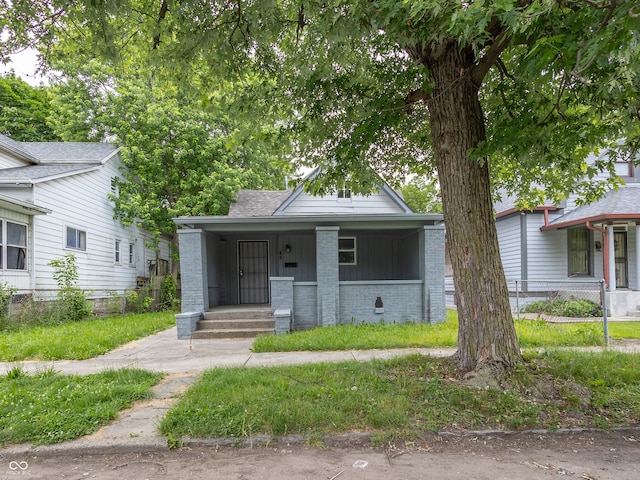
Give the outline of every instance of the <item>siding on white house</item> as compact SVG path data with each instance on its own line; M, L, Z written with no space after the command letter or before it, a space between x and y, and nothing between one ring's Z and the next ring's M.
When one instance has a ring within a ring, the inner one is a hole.
M35 269L36 273L35 283L37 289L56 289L56 284L52 276L53 270L49 262L70 252L75 255L79 273L79 282L82 289L94 291L96 295L111 291L121 291L136 287L136 276L147 276L147 262L156 258L155 252L144 245L151 237L133 225L124 227L120 221L113 219L113 205L107 197L111 190L111 179L119 174L120 160L117 156L106 162L100 169L36 184L34 191L34 202L39 205L46 205L53 213L35 218L35 229L38 239ZM66 247L66 227L71 227L86 232L86 251ZM115 261L115 240L120 240L120 262ZM129 243L134 245L134 264L129 264ZM168 248L165 241L163 259L168 260Z
M501 218L496 223L496 228L498 233L499 245L504 273L507 281L522 279L521 260L521 219L519 214Z
M314 196L306 192L301 192L299 196L292 201L282 213L284 215L313 215L329 213L332 214L387 214L402 213L403 211L387 194L382 191L378 191L368 196L358 195L353 195L352 198L338 198L338 194L333 194L322 196Z
M5 153L0 150L0 169L12 168L25 166L30 164L29 162L18 159Z

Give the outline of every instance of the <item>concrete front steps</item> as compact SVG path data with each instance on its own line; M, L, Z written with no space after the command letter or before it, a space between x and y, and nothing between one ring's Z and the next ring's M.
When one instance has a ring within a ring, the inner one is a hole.
M203 319L198 322L196 330L192 332L192 339L213 339L236 338L253 338L260 334L274 334L275 330L275 320L269 306L240 306L218 307L204 313Z

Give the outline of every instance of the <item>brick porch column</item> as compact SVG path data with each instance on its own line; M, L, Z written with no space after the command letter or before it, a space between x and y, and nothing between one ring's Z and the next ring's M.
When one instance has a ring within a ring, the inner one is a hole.
M179 241L180 267L181 279L182 305L182 312L204 312L209 309L208 286L206 242L205 233L199 229L178 229Z
M444 225L436 225L434 226L424 226L424 230L420 232L420 267L422 279L424 282L423 297L423 322L435 323L444 321L446 316L445 279L445 230Z
M317 292L318 324L322 326L332 326L336 325L339 319L339 272L338 249L338 240L339 226L318 226L316 229L316 248Z

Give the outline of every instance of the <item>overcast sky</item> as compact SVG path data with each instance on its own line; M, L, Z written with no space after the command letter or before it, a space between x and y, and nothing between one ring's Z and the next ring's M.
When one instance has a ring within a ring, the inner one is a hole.
M0 72L3 73L8 72L13 69L16 75L24 80L31 85L36 86L42 83L46 83L46 77L36 76L34 72L37 64L37 52L31 48L15 55L10 55L11 62L5 65L0 62Z

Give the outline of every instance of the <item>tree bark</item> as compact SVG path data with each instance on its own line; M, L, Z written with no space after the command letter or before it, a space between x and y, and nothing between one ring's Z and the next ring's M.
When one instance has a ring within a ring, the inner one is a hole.
M442 198L444 218L451 256L459 317L458 354L459 367L464 371L476 370L489 364L510 368L520 361L521 356L509 303L508 292L501 261L491 195L488 160L470 161L469 151L486 139L484 118L479 99L479 87L473 84L471 73L476 58L470 49L461 49L457 43L443 43L430 49L420 60L428 67L434 89L428 103L432 139Z

